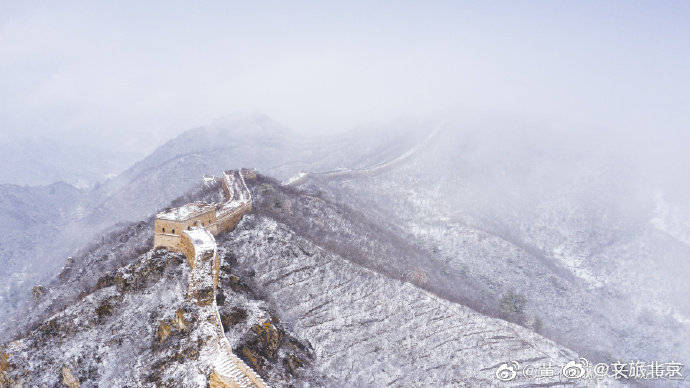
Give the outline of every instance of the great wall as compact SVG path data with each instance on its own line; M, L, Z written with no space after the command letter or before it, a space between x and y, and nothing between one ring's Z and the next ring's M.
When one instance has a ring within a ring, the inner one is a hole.
M154 248L161 248L184 253L190 268L187 296L201 307L197 320L202 325L201 330L209 333L212 340L206 342L200 352L200 356L212 366L213 370L209 377L209 387L228 387L232 388L267 387L262 378L238 357L234 353L226 337L216 302L216 292L218 284L220 261L214 236L234 229L245 213L251 210L252 206L251 194L246 185L245 179L253 179L257 176L253 170L242 169L224 171L221 182L225 197L225 202L212 204L200 202L195 202L157 214L154 226Z
M187 296L203 307L197 320L204 325L209 325L208 329L214 339L206 343L200 353L213 367L213 371L209 377L209 387L263 387L267 386L260 376L234 354L225 334L215 298L218 282L220 263L214 236L234 229L244 214L252 210L252 198L244 179L256 179L256 171L247 169L224 171L221 182L225 197L225 203L214 203L194 202L159 213L156 217L154 227L154 248L161 248L184 253L190 268L188 291ZM283 184L288 185L298 185L310 176L316 176L327 179L369 175L373 175L409 159L427 145L441 131L437 128L423 141L396 158L361 169L347 169L318 173L301 173Z
M323 180L342 179L349 179L364 176L372 176L385 171L410 159L424 148L428 146L432 141L441 131L441 125L433 131L423 140L402 154L390 160L378 163L362 168L344 168L332 171L316 172L302 172L283 182L284 185L291 186L296 186L302 183L309 177L316 177Z

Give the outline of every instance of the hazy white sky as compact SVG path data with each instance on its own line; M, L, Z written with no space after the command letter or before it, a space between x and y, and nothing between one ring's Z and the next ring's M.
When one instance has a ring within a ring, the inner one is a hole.
M293 128L326 131L404 115L443 115L456 111L509 113L540 120L622 130L688 131L690 113L690 2L542 2L464 2L460 1L334 2L171 2L41 2L0 1L0 126L2 132L28 132L124 134L138 144L151 145L181 131L237 110L258 110Z

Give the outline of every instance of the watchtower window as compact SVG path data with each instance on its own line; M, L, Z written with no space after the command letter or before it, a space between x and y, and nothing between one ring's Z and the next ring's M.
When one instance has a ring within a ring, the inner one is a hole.
M165 227L163 227L162 230L163 233L165 233Z
M172 229L172 234L175 234L175 229Z

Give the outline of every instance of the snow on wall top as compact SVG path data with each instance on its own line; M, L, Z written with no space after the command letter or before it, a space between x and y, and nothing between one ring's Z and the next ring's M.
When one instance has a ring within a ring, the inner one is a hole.
M242 207L251 203L251 195L244 181L244 178L241 172L236 170L226 170L223 174L222 180L226 195L226 201L217 208L216 216L219 218L223 216L236 211Z
M182 232L190 239L195 249L195 254L197 257L204 252L211 250L211 251L216 249L216 244L215 239L211 233L207 229L203 228L193 228L190 230L186 230Z
M206 228L192 228L194 229L183 231L183 234L188 237L193 246L194 264L189 275L189 291L198 290L206 288L213 287L212 260L204 260L204 258L215 257L217 247L215 239L211 233Z
M215 210L214 206L206 203L200 202L194 202L163 212L157 214L155 218L168 220L173 221L185 221L189 219L204 213Z
M229 202L234 201L244 204L251 201L251 196L246 186L243 178L240 172L236 170L228 170L223 173L223 182L227 189L228 198L225 199Z

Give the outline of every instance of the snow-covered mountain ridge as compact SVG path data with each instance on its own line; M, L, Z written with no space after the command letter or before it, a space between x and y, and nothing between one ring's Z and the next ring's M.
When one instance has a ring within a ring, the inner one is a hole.
M532 328L594 360L690 360L688 329L688 285L690 249L682 237L688 233L682 191L665 186L660 197L651 177L643 174L626 161L597 148L583 152L579 147L521 137L508 131L470 134L446 129L423 149L393 168L377 171L354 171L336 175L308 174L295 185L352 208L365 209L368 216L431 253L428 260L419 260L415 273L424 272L428 281L416 284L431 291L442 290L444 298L459 301L487 314L502 317ZM522 314L506 314L502 300L517 295L525 298ZM535 144L554 146L536 148Z
M413 146L417 138L410 124L395 124L399 131L393 134L383 131L373 135L368 129L324 138L304 137L261 114L241 114L218 120L207 126L189 130L159 147L151 154L116 176L88 190L79 190L67 184L58 184L42 187L25 187L1 184L0 217L10 221L0 225L0 260L5 264L0 272L0 317L4 316L32 297L29 291L32 285L48 282L75 251L121 222L133 222L147 219L151 214L169 205L171 198L175 198L196 187L204 175L217 175L229 166L254 166L282 179L303 170L327 171L345 167L350 168L361 167L387 160L403 152ZM31 256L33 260L25 261L24 256ZM51 238L40 238L50 232Z
M245 217L236 230L218 237L218 253L222 260L217 301L228 339L234 351L272 386L430 385L499 385L494 374L498 365L510 360L561 365L577 358L577 354L521 326L485 316L381 272L406 250L399 239L372 224L368 218L307 192L281 187L277 181L260 176L251 186L255 211ZM72 377L84 386L117 385L162 385L195 386L207 384L211 371L198 353L204 338L203 325L195 321L197 305L185 298L188 268L181 255L150 249L152 219L146 222L128 225L77 256L26 314L35 318L32 325L2 349L10 361L2 377L31 385L55 385ZM219 197L219 187L201 187L184 200L205 200ZM335 234L324 234L321 240L306 232L316 225L336 233L347 230L349 235L338 239ZM363 251L378 259L380 264L373 264L359 256ZM557 383L562 376L540 378L537 383ZM60 293L79 284L79 295Z

